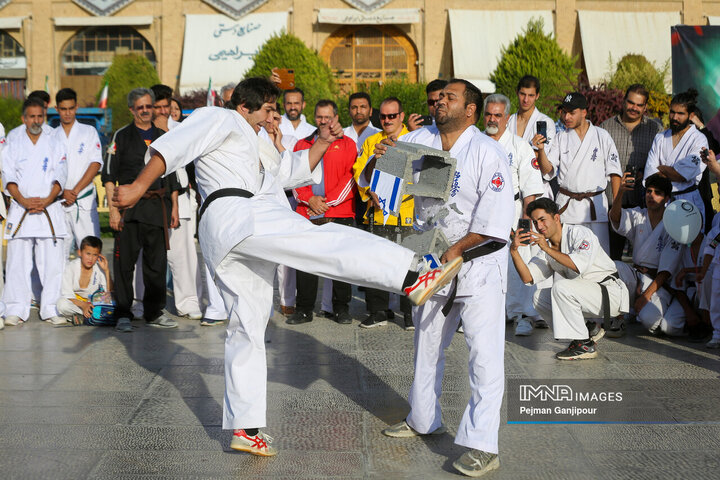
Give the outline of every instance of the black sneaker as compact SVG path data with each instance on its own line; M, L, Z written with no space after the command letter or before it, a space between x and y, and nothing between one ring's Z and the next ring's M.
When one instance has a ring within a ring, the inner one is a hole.
M360 327L365 328L371 328L380 326L384 326L387 324L386 315L384 311L372 313L362 322L361 321Z
M403 316L404 326L404 330L409 331L414 331L415 327L412 318L412 313L405 313Z
M573 340L570 344L568 348L556 354L556 358L559 360L576 360L591 359L597 357L597 352L595 342L590 339L588 340Z
M341 324L350 324L352 323L351 318L348 312L346 311L342 311L334 315L334 319L336 323Z
M691 325L687 325L688 334L688 338L691 343L700 343L705 341L712 333L712 328L708 329L707 325L703 323L697 323L699 324Z
M607 329L605 335L610 338L620 338L624 336L626 331L625 321L623 315L618 317L612 318L610 320L611 325Z
M319 312L319 316L329 319L335 319L336 315L334 313L323 310L320 310Z
M392 320L395 318L395 314L393 310L389 309L385 311L386 319L388 320Z
M311 322L313 318L312 313L300 311L298 310L293 314L286 320L286 324L291 325L297 325Z

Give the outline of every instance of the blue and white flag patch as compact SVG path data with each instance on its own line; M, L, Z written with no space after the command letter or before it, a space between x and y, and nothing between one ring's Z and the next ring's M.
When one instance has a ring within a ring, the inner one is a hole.
M403 180L399 177L394 176L376 169L373 171L370 190L378 195L379 202L383 209L383 225L386 224L387 220L390 215L399 215L399 210L401 202L401 186Z

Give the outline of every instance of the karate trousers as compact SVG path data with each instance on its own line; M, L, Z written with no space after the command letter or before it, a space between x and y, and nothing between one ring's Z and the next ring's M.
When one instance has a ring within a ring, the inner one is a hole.
M68 298L60 297L57 302L57 308L59 316L68 317L72 317L74 314L83 315L83 310L69 299Z
M710 310L709 310L711 322L713 327L713 340L720 340L720 272L716 273L713 273L712 279L706 279L705 282L711 281L712 285L712 293L710 299Z
M447 288L429 299L423 306L413 308L414 338L414 377L408 398L411 409L406 421L412 428L422 434L430 433L442 425L440 401L445 362L445 351L452 341L461 317L466 343L469 350L469 378L471 395L462 417L455 440L456 444L493 453L498 453L498 433L502 400L504 389L505 299L501 270L497 264L472 265L480 270L485 280L483 284L477 286L472 296L457 296L447 318L441 312L449 297L442 294L447 292Z
M98 213L96 207L89 210L80 209L76 204L64 212L68 235L64 240L64 259L68 258L74 244L78 250L83 239L88 236L95 236L100 238L100 229Z
M603 319L601 286L596 282L580 278L570 279L556 277L552 287L538 289L533 298L534 307L545 321L552 324L555 339L584 340L590 338L586 324L586 319ZM611 318L620 315L620 308L622 300L623 288L620 280L608 280L603 283L607 288L608 292Z
M58 315L56 304L60 296L65 260L63 256L63 238L58 238L56 243L52 238L17 238L8 240L7 263L6 262L7 281L1 298L6 307L6 316L14 315L25 321L29 318L32 294L31 279L31 271L35 263L42 287L39 298L40 304L40 318L45 320Z
M635 312L637 320L647 329L652 332L659 330L671 336L676 336L684 334L685 316L684 311L679 302L675 301L669 291L661 287L651 296L650 300L639 312ZM623 262L615 261L621 279L628 288L631 312L635 310L633 306L637 296L637 290L644 291L649 287L653 280L650 276L640 273L631 266Z
M536 286L523 283L510 257L508 268L508 287L506 303L506 315L509 320L524 315L530 317L534 317L538 315L532 305L532 300ZM531 247L517 249L526 265L533 256L533 251Z
M404 279L413 265L415 254L410 250L355 228L330 223L318 226L267 196L251 198L254 220L254 233L242 240L228 253L215 270L215 280L226 306L228 317L227 335L225 345L225 390L223 424L224 429L249 428L260 428L266 425L267 368L265 350L265 330L272 307L274 275L278 264L324 277L377 288L384 288L400 294Z
M175 229L170 229L169 236L170 249L167 253L167 262L171 272L173 283L173 293L177 315L182 316L189 314L201 314L199 297L202 291L201 279L194 237L196 228L195 218L181 218L179 227Z

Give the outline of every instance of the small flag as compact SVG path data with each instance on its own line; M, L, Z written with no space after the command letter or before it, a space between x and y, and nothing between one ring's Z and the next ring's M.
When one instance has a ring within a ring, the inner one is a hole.
M104 86L100 96L98 107L103 109L107 108L108 96L108 83L106 82L105 86Z
M399 215L399 210L402 194L401 189L402 179L376 169L373 172L371 180L371 190L378 195L379 202L382 207L384 220L382 224L386 224L387 220L390 215Z
M214 106L215 104L215 92L212 88L212 80L210 76L209 81L207 95L206 106Z

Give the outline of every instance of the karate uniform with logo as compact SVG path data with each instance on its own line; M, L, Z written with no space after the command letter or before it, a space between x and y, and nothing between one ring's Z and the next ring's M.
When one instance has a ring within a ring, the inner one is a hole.
M75 121L68 136L62 126L53 130L53 134L58 142L63 144L67 153L67 162L68 176L66 186L70 189L75 187L92 163L98 163L101 168L103 163L100 140L96 129L88 125ZM85 236L100 236L100 230L95 185L92 181L83 190L79 192L75 203L64 208L68 234L64 243L65 259L69 256L74 241L77 249Z
M229 318L225 350L225 394L223 428L259 428L266 426L266 385L265 330L272 306L273 282L276 266L280 264L318 275L377 288L385 288L399 293L415 256L412 251L360 230L332 223L316 226L290 209L283 190L319 181L322 169L310 171L307 151L281 155L266 142L259 140L255 131L238 112L216 107L197 108L183 123L151 144L148 155L157 152L165 159L166 176L194 160L199 191L203 198L222 188L240 188L252 194L251 198L236 196L221 197L209 204L199 223L199 238L204 257L224 300Z
M556 134L555 122L548 116L542 113L535 107L523 132L519 134L517 123L517 113L511 115L508 120L507 129L513 134L521 137L534 149L531 142L533 137L537 134L537 122L542 121L546 122L547 130L546 144L544 146L546 152L548 151ZM544 196L551 199L555 197L550 186L549 180L543 179L544 192Z
M446 318L441 311L450 297L452 285L447 286L421 306L413 309L415 360L415 375L409 394L410 411L406 422L419 433L430 433L442 425L440 402L445 351L454 337L461 317L470 354L469 373L471 395L459 426L455 442L460 445L493 453L498 453L498 433L504 384L505 297L507 286L508 249L504 247L499 250L465 263L457 276L457 292L451 309ZM476 233L506 243L515 217L512 177L506 154L498 143L482 133L474 126L470 126L461 134L449 152L457 161L457 169L449 200L445 203L437 199L416 197L415 202L418 224L424 229L440 228L452 245L469 233ZM404 135L403 141L420 144L441 150L443 145L437 127L429 126ZM436 224L431 221L444 208L449 213ZM422 159L413 168L417 176Z
M562 223L566 225L583 225L591 229L598 238L603 249L609 252L608 211L607 197L603 194L612 174L622 177L617 150L608 132L591 124L581 141L575 129L560 132L555 138L547 154L548 159L553 166L553 170L546 178L548 180L557 175L559 187L576 194L601 192L587 198L578 201L559 191L555 200L560 209L567 207L561 215ZM595 219L592 214L594 208Z
M29 213L13 199L9 208L4 237L8 240L7 265L7 280L2 299L6 307L6 315L14 315L26 321L29 317L32 294L31 273L34 260L42 287L40 294L40 317L45 320L57 315L56 303L60 293L64 266L63 243L66 233L66 227L63 208L58 200L50 204L43 213ZM41 133L34 145L26 133L14 135L3 153L2 179L5 192L9 183L14 183L25 198L36 197L48 197L55 183L64 188L67 177L67 165L64 147L51 134Z
M544 194L543 182L538 163L534 153L532 149L525 140L506 129L499 139L500 144L506 152L511 171L515 205L514 223L512 228L516 229L519 218L523 216L523 199L533 195L540 196ZM526 285L522 282L509 257L508 278L508 289L506 301L506 315L510 319L523 315L532 317L538 315L532 306L532 297L536 287ZM531 259L532 249L521 249L520 253L526 263Z
M704 220L705 216L705 207L701 196L697 188L706 167L700 157L701 150L708 147L707 139L693 124L687 130L674 148L672 141L672 133L670 129L656 135L649 153L645 168L643 182L651 175L658 172L658 165L672 166L686 181L682 182L672 182L673 188L673 199L684 199L693 203L700 211Z
M81 258L77 258L67 263L63 276L61 295L57 302L58 313L63 316L70 317L75 314L82 315L83 311L80 307L73 303L70 299L80 300L86 302L90 302L90 297L100 289L108 291L108 282L105 273L96 262L93 266L88 283L84 288L80 286L80 278L82 270L82 262Z
M630 304L633 305L637 294L646 290L658 273L665 271L674 274L682 256L681 245L674 241L665 230L662 220L653 229L647 214L647 209L637 207L630 209L622 209L620 222L617 226L613 224L614 231L630 239L633 246L633 266L619 260L615 262L620 278L628 287ZM644 306L640 312L636 312L637 318L645 327L651 331L661 328L664 333L675 334L673 325L668 323L667 312L674 295L668 290L661 287L651 297L650 301Z
M547 278L554 277L552 287L537 289L533 299L535 308L548 323L552 322L554 337L558 339L583 340L588 339L588 331L585 318L594 319L603 317L601 283L606 287L609 299L609 316L615 317L628 311L629 305L628 289L620 279L612 276L618 273L614 262L600 245L597 236L586 226L562 224L560 252L569 255L577 268L577 272L561 264L543 251L534 256L528 266L533 279L532 283L537 284Z

